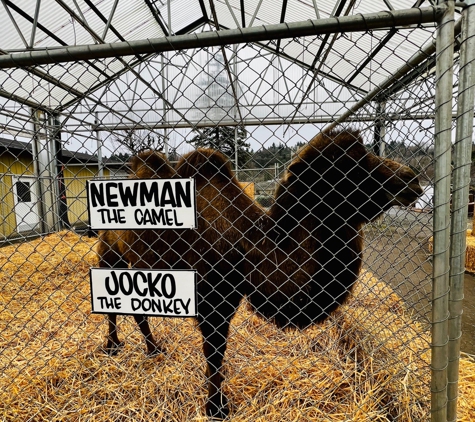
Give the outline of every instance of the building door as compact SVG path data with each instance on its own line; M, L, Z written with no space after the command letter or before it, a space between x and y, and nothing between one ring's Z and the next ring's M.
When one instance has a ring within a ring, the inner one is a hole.
M40 221L39 215L38 198L36 191L36 179L32 177L27 177L24 176L20 177L13 177L14 210L15 212L17 227L17 231L20 232L34 230L38 225Z

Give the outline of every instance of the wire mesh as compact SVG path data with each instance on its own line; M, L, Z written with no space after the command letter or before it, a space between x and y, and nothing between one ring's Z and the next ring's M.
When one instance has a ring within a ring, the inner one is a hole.
M0 140L0 207L2 214L0 351L2 410L4 420L206 420L205 413L225 417L228 409L233 420L258 421L427 420L430 416L430 372L434 166L435 75L432 66L414 68L412 78L384 91L340 126L353 137L350 143L331 139L328 144L308 146L312 137L365 96L399 59L406 60L405 44L416 45L423 27L398 32L384 47L394 53L381 60L374 54L367 67L368 52L382 39L377 30L336 35L326 61L312 64L316 46L306 38L279 41L282 55L270 55L266 45L251 44L154 54L110 81L105 77L119 66L117 58L0 71L13 87L11 98L2 99L1 115L5 131ZM131 157L151 149L161 152L162 168L141 168L146 178L186 171L186 158L197 181L198 229L186 231L150 231L134 236L112 231L100 234L89 229L85 182L94 179L122 179L132 174ZM91 313L89 269L96 266L129 267L198 269L198 319L148 318L153 336L145 341L132 316L120 316L111 334L105 316ZM81 83L102 75L103 86L73 102ZM197 148L216 148L230 163L225 165L204 149L194 165L189 158ZM60 87L40 79L38 72L64 76ZM25 91L41 106L33 108L14 101ZM308 311L323 295L324 303L308 324ZM342 76L340 62L351 55L354 65ZM417 174L422 192L403 174ZM411 201L401 199L412 185ZM276 325L302 325L298 328L279 329ZM365 146L354 141L358 130ZM219 356L226 350L222 369Z

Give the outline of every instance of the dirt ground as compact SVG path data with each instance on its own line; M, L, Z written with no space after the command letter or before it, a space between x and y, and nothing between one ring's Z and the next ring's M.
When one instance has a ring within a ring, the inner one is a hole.
M385 281L393 287L397 293L403 297L411 311L415 313L417 319L428 324L428 330L431 313L431 285L432 261L428 246L429 239L432 235L432 214L417 213L395 208L394 207L383 219L368 226L365 231L366 245L364 253L364 266L368 268L380 279ZM475 354L475 277L465 272L464 281L464 311L462 319L461 351L471 354Z

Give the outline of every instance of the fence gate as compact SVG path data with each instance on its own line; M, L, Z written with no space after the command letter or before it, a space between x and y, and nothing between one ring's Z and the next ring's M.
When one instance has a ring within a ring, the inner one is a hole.
M42 2L5 0L0 7L0 22L5 35L0 42L0 200L2 244L0 248L0 413L2 420L203 421L211 418L238 421L449 421L474 419L475 345L474 308L470 301L472 277L464 272L467 243L470 250L472 236L467 218L473 136L475 69L475 2L437 1L233 1L209 0ZM92 211L98 211L99 225L92 224ZM183 207L192 223L182 224Z

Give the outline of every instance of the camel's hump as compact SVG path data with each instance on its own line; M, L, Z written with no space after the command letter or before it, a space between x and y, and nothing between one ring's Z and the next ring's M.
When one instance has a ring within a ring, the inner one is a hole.
M201 178L206 180L210 180L214 177L223 177L229 180L235 178L229 160L220 152L212 149L204 148L200 148L187 154L185 154L177 165L177 172L180 177L190 177Z
M131 169L135 177L144 178L172 178L175 174L175 172L165 155L157 151L149 150L138 154L131 159Z

